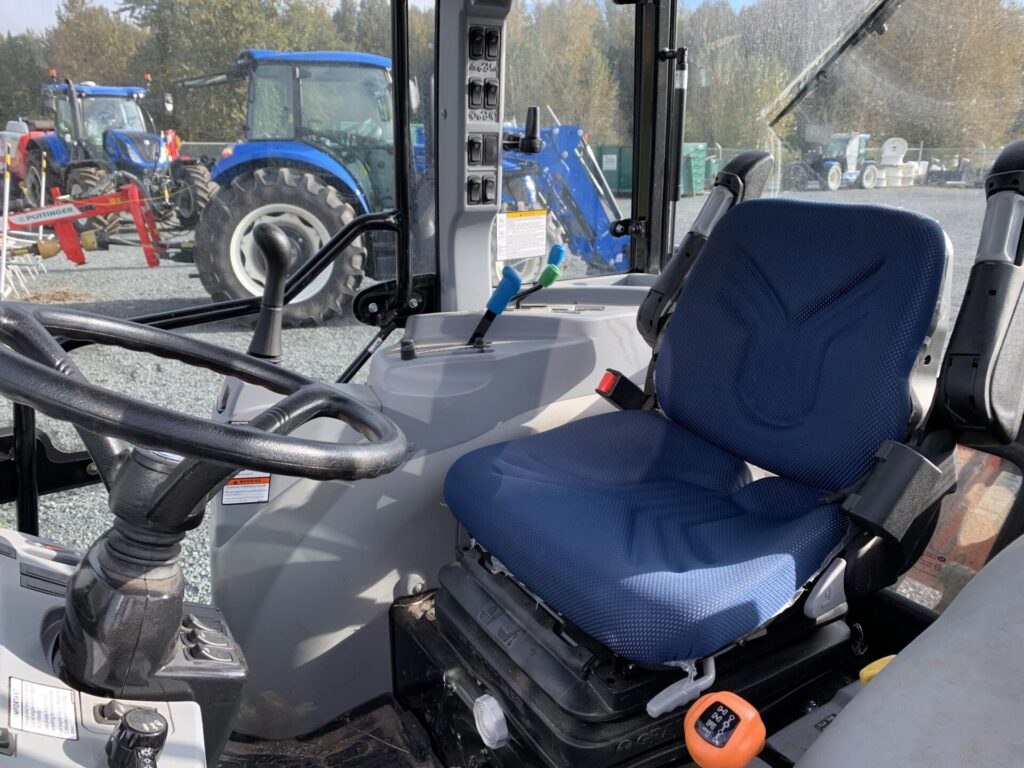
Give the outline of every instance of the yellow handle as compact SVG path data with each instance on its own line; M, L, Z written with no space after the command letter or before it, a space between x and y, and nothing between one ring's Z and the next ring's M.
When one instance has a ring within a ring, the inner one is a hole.
M889 655L876 660L861 669L859 673L859 678L861 683L866 685L886 667L892 660L896 658L896 655Z

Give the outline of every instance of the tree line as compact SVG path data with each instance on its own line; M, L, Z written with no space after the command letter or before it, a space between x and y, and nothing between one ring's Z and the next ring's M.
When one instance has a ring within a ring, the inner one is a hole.
M905 0L882 35L870 35L840 62L793 116L777 128L791 146L830 131L860 131L882 138L895 134L931 146L997 146L1024 134L1024 6L1017 0ZM39 90L52 67L63 77L114 85L142 84L144 73L152 73L154 91L172 91L176 79L227 69L242 49L351 50L390 55L390 4L388 0L123 0L114 12L85 0L63 0L52 28L0 38L0 120L40 113ZM768 106L806 66L872 4L872 0L761 0L738 8L728 0L685 1L678 20L682 43L690 49L691 65L686 138L731 147L758 146L765 142ZM595 143L629 143L632 130L634 9L604 0L515 0L508 24L506 118L521 120L528 105L541 105L544 120L581 125ZM172 116L154 115L162 126L177 128L188 140L226 141L241 138L246 96L238 87L175 94L177 108ZM410 58L425 104L430 96L435 21L433 11L418 4L410 7Z

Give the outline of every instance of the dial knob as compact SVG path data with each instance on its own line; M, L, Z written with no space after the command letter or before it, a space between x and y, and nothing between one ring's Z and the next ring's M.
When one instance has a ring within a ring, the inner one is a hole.
M166 719L156 711L142 708L134 708L125 713L115 728L106 746L106 752L108 759L108 768L155 768L158 756L166 741L168 726Z

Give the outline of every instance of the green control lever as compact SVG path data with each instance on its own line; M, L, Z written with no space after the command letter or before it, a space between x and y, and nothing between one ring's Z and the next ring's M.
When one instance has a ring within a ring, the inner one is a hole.
M567 253L566 247L560 243L556 243L550 249L546 266L539 276L536 283L528 289L519 292L512 298L512 302L519 302L524 298L544 288L549 287L557 281L562 275L560 267Z

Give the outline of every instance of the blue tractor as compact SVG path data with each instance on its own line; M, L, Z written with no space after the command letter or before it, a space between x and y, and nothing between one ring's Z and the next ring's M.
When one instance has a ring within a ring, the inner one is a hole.
M180 143L174 131L158 132L143 104L149 93L147 88L102 86L89 82L75 84L66 79L43 87L44 106L53 113L54 130L39 131L27 136L22 151L26 154L19 165L24 171L22 184L27 200L37 202L40 198L44 152L47 160L45 181L47 189L57 186L63 193L76 196L113 190L127 177L137 181L150 199L159 218L166 220L175 215L182 228L195 227L203 208L216 191L208 169L198 161L179 156ZM116 225L116 216L98 217L103 225L111 228ZM168 112L174 107L170 95L166 94L162 102Z
M178 82L186 90L232 83L248 83L248 104L244 141L226 148L211 172L219 190L203 213L195 237L195 260L201 281L215 301L261 295L266 272L264 260L253 239L253 228L262 220L279 225L298 246L299 253L307 259L335 232L358 214L394 207L394 157L390 60L381 56L354 52L286 52L247 49L228 71ZM580 129L560 125L541 132L546 144L540 154L504 153L503 209L547 208L549 238L567 242L573 254L595 268L626 270L629 240L608 235L609 224L622 216ZM288 324L316 324L341 312L366 275L387 280L394 247L388 238L362 238L285 309ZM414 129L414 149L423 149L424 129Z

